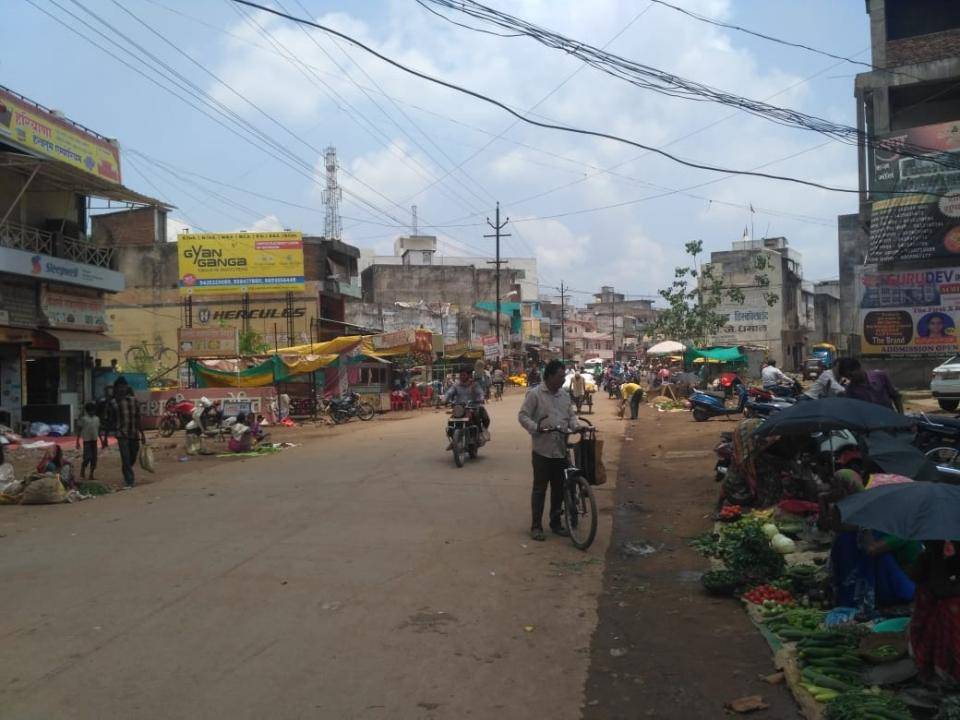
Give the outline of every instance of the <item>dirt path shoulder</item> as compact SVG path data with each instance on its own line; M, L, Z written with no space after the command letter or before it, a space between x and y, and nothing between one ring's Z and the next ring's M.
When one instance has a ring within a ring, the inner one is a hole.
M797 709L785 686L771 686L759 678L774 672L769 648L734 601L707 597L698 581L708 563L688 546L689 539L707 530L717 488L712 479L713 447L721 431L732 429L735 423L718 420L695 424L688 413L659 413L650 407L642 407L640 420L630 424L621 457L621 472L615 497L613 534L607 554L597 629L593 638L584 712L586 720L650 717L666 720L713 720L724 716L724 702L746 695L760 694L771 707L750 717L784 719L798 717Z

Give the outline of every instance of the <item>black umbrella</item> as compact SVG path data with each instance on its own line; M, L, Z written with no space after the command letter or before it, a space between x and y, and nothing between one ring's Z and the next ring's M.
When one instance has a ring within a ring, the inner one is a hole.
M936 482L939 475L935 465L918 449L903 439L896 437L885 432L874 432L867 437L865 441L868 459L872 461L886 473L901 475L917 481Z
M887 533L906 540L947 540L960 539L960 487L943 483L911 482L868 489L848 497L837 503L843 522Z
M754 432L758 435L784 435L809 434L820 431L839 430L846 429L855 432L868 432L880 430L900 430L912 428L916 423L916 419L906 417L880 405L859 400L844 398L827 398L819 400L800 401L772 416Z

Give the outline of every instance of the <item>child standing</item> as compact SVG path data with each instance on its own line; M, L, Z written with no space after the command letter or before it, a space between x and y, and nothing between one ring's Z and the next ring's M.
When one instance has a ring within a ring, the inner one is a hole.
M81 440L83 441L83 455L80 476L80 480L84 479L86 469L89 465L90 471L89 480L94 481L94 472L97 465L98 451L97 444L100 431L100 419L96 413L97 407L93 402L87 402L84 408L85 414L78 419L79 431L77 435L76 447L79 448Z

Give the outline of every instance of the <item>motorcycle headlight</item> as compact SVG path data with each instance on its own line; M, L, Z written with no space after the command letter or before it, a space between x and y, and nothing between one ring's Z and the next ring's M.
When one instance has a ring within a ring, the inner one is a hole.
M452 417L458 419L465 417L466 413L466 409L465 405L461 404L454 404L452 411Z

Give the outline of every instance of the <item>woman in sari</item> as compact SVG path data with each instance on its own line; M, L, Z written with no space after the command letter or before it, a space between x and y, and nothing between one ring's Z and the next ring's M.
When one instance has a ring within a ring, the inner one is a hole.
M858 473L845 469L836 472L832 478L831 491L821 498L821 504L837 533L831 549L830 560L834 592L834 602L836 606L857 608L864 615L871 616L875 614L878 607L909 603L914 597L915 585L902 570L890 548L885 542L877 540L871 531L843 524L834 503L850 495L864 491L862 480Z
M960 555L951 541L934 541L927 544L917 564L915 576L917 582L915 604L909 628L909 650L922 678L929 679L935 677L955 682L960 681Z

